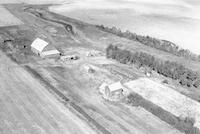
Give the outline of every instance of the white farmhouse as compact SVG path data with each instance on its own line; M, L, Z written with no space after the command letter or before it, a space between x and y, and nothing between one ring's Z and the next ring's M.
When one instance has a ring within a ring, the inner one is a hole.
M60 56L60 52L55 48L51 45L49 45L49 43L39 38L35 39L31 45L31 49L35 54L39 55L43 58L48 57L58 57Z

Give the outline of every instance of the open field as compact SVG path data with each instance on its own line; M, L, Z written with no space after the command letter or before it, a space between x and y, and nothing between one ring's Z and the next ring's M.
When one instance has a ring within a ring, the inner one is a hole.
M151 80L144 78L140 78L140 79L133 81L128 82L125 84L129 89L145 98L146 99L162 108L167 111L177 116L178 117L190 117L195 119L195 126L199 128L200 128L200 118L199 120L200 114L200 104L197 102L177 92L172 89L161 84L155 82Z
M4 26L19 25L23 23L17 18L13 15L6 9L1 5L0 6L0 14L1 12L0 17L0 27Z
M80 133L91 134L96 133L86 122L82 120L76 115L74 111L71 111L62 104L51 94L34 78L25 70L20 66L14 63L1 52L0 53L0 60L1 64L0 69L0 103L0 134L31 134L35 133L40 134L51 134L72 133L70 134Z
M154 37L171 41L184 48L189 49L194 52L200 54L200 49L198 44L200 41L199 30L200 32L200 23L199 19L200 17L199 13L200 2L197 0L177 0L173 1L155 0L139 0L141 1L133 0L126 0L128 1L120 0L113 1L111 0L99 0L95 1L91 0L84 1L74 1L64 4L51 7L50 6L50 10L60 14L86 22L93 24L101 25L102 24L110 27L115 26L123 30L123 31L128 30L135 33L144 35L148 35Z
M47 90L54 94L57 94L60 101L65 104L66 108L57 101L62 109L62 115L59 111L53 110L49 112L57 112L56 117L52 118L59 122L54 126L58 128L60 122L63 122L63 120L67 123L63 125L65 129L62 132L62 129L57 131L52 128L52 134L55 130L58 133L66 132L70 131L72 133L95 133L93 132L109 134L113 133L126 134L167 134L180 134L180 132L168 124L144 109L130 107L122 103L112 103L104 100L99 94L98 87L104 82L113 82L128 77L128 79L134 79L141 75L138 71L137 73L131 72L131 69L126 66L126 68L111 60L107 59L103 56L93 57L89 57L85 55L86 52L94 50L100 51L104 54L104 49L108 44L103 42L103 37L98 35L107 35L114 38L110 39L114 41L118 40L121 41L125 40L112 35L108 34L98 30L94 26L86 24L82 22L54 14L40 9L43 6L33 6L33 8L29 8L29 6L15 5L11 5L7 8L27 25L23 26L2 28L2 36L6 34L10 38L14 38L27 39L26 34L29 40L25 42L25 44L11 42L9 48L5 44L1 49L8 55L21 66L26 66L28 73L19 72L19 80L26 80L26 83L20 82L19 86L28 85L24 90L28 88L29 81L37 82L29 88L35 91L37 87L41 87L41 90L53 97ZM45 37L59 50L64 54L74 54L80 56L80 59L73 61L67 61L63 62L58 59L41 59L32 53L30 51L30 42L36 37ZM74 121L69 123L67 122L71 118L65 119L69 112L64 111L70 109L73 113ZM92 73L89 73L84 67L88 65L92 66L96 70ZM44 106L48 101L45 95L41 93L39 98L46 100ZM67 30L66 26L72 26L71 30ZM71 125L75 127L71 130L67 130ZM21 31L22 35L12 31ZM28 46L25 49L22 45ZM117 72L120 76L120 77L115 74ZM113 73L109 70L114 70L114 73ZM79 119L75 119L78 115ZM13 79L16 79L14 74ZM57 117L61 118L60 120L56 118ZM110 67L106 67L107 64ZM123 74L119 74L120 71ZM68 124L70 126L64 126Z
M18 3L21 4L19 3L33 4L58 4L62 3L66 1L69 1L67 0L55 0L57 1L53 0L1 0L0 3L1 4L14 4Z

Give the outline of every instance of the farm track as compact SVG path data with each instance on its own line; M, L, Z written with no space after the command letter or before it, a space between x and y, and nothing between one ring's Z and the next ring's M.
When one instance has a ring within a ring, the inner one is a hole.
M52 19L49 18L44 16L43 14L37 11L32 8L33 7L29 7L25 9L24 10L24 11L32 14L37 17L41 18L41 19L55 23L63 25L66 31L71 33L74 34L73 29L73 27L71 25L64 22ZM33 9L34 11L35 12L31 11L28 10Z
M115 65L110 65L106 66L105 64L105 68L109 70L111 73L120 77L123 77L120 79L125 79L127 81L133 80L137 78L138 77L137 74L134 73L129 71L130 70L123 69Z

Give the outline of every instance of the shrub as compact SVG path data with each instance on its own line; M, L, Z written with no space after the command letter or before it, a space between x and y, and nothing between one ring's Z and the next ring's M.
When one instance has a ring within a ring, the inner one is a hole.
M162 83L167 84L169 83L168 80L166 80L166 79L162 81Z

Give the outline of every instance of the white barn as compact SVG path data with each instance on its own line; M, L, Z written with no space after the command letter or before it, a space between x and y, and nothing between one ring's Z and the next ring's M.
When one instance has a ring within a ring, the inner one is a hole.
M49 45L49 43L39 38L37 38L32 42L31 47L31 49L35 54L39 55L43 58L48 57L58 57L60 56L60 52L55 48L54 47Z

